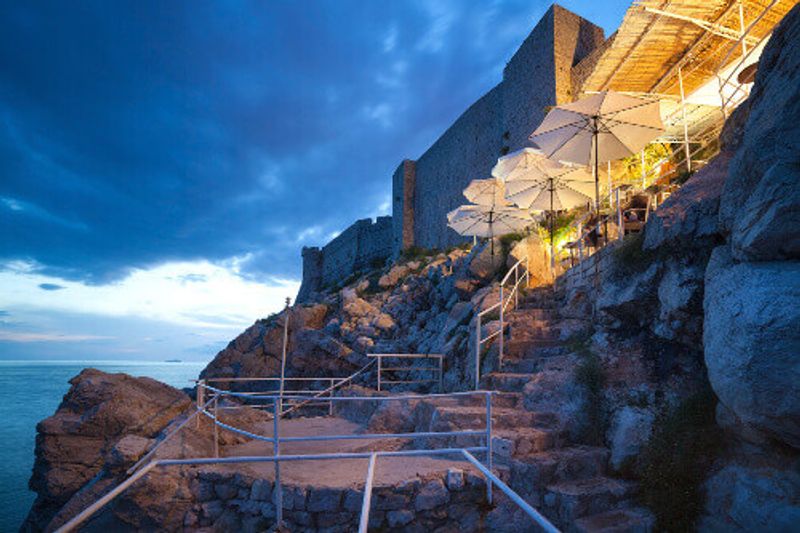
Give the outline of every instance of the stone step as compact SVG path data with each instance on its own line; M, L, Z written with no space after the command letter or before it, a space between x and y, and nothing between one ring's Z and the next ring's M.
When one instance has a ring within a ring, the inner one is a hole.
M573 524L578 518L605 512L632 496L635 489L635 483L622 480L603 477L587 478L560 482L547 487L543 499L543 512L562 526Z
M532 358L547 357L557 355L563 355L569 351L568 347L561 341L557 340L545 340L521 338L514 337L504 343L504 357L520 358Z
M485 427L486 417L486 410L481 406L460 406L458 407L441 407L436 409L432 418L431 425L434 431L441 431L461 429L476 429ZM554 421L554 415L550 413L537 413L520 409L508 408L492 408L492 421L494 429L501 429L525 427L544 426Z
M520 307L514 309L506 313L506 315L518 317L522 320L541 321L553 322L559 319L559 314L555 308L541 307L531 305L520 302Z
M533 374L538 371L540 364L540 358L523 358L521 359L504 359L501 370L504 372L515 373Z
M454 398L445 398L436 401L436 405L451 407L454 406L468 406L481 407L485 406L485 396L481 394L466 396L461 396ZM522 394L518 392L494 392L492 396L492 406L500 408L516 408L522 406Z
M506 392L521 392L526 384L533 378L533 374L529 373L492 372L484 375L481 379L481 387L488 390L494 390Z
M493 432L493 451L495 455L502 463L504 459L520 456L524 457L532 453L541 452L551 449L556 445L558 438L558 432L552 429L546 428L526 428L505 429L500 429Z
M521 484L529 486L533 484L539 493L543 493L547 486L561 482L600 477L606 474L609 455L608 448L584 446L574 446L527 454L519 454L511 459L509 463L515 480L519 480Z
M635 507L629 508L615 509L577 519L568 531L576 533L649 533L654 530L655 518L651 512L644 508Z

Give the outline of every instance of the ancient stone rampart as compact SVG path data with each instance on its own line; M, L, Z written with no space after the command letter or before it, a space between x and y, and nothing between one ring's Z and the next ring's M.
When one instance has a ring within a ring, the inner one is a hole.
M543 119L551 105L573 101L573 69L605 42L603 29L557 5L553 4L505 66L502 81L468 108L417 161L403 160L392 177L393 211L391 221L377 223L378 227L368 230L360 220L323 248L303 248L303 283L297 299L302 302L319 289L345 278L376 260L415 246L426 248L445 248L465 240L447 226L446 213L466 202L461 193L470 180L489 177L492 168L500 156L529 145L528 137Z
M603 29L554 4L539 22L505 67L502 82L469 107L443 135L416 161L413 170L413 210L408 210L408 203L402 203L403 210L394 210L395 228L413 226L413 242L404 239L395 252L413 245L428 248L443 248L460 242L464 239L447 227L446 213L464 203L462 190L473 179L489 177L492 168L500 156L529 145L528 137L544 117L551 105L572 101L572 68L604 42ZM395 199L409 197L407 190L410 181L393 181Z
M391 255L393 248L393 235L392 216L377 217L374 222L370 219L358 220L321 249L316 247L303 247L303 282L296 301L302 303L308 300L312 294L326 287L343 281L355 272L367 269L386 260Z

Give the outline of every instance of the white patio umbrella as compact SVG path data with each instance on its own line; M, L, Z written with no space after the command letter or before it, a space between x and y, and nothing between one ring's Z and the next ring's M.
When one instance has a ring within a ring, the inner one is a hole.
M561 167L558 163L547 158L542 151L534 148L526 147L499 158L492 170L492 176L502 180L506 186L508 182L520 179L525 179L548 176L548 170L557 169Z
M481 179L472 180L463 192L465 197L474 204L486 206L506 206L510 204L505 200L505 191L502 180L493 178Z
M578 101L553 108L530 137L548 158L594 167L596 209L599 213L599 180L598 163L619 159L638 152L659 135L664 129L660 114L660 102L612 92L601 92L586 97Z
M523 230L534 221L528 212L514 207L503 206L497 207L478 205L463 205L448 213L448 225L461 235L492 239L492 255L493 253L493 238L498 236Z
M554 267L555 260L554 223L555 211L573 208L590 202L594 181L590 173L583 167L563 166L545 158L541 152L530 149L524 149L511 160L499 161L493 172L496 175L505 177L506 199L523 209L534 210L545 210L550 212L551 263Z

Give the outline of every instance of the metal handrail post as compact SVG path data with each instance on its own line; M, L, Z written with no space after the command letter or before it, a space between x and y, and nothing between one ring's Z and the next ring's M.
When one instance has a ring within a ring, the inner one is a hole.
M275 493L276 519L276 526L282 525L283 519L283 498L280 471L280 461L275 461ZM280 453L279 422L280 416L280 398L275 398L274 402L273 425L273 453L274 457L278 457Z
M485 395L486 407L486 445L487 449L486 453L487 467L490 471L492 470L493 458L492 427L492 393L487 391ZM492 502L492 483L488 476L486 480L487 486L487 500L490 505Z
M439 392L442 393L444 392L443 387L443 357L439 357Z
M217 421L218 413L218 395L215 395L213 407L214 411L214 416L213 420L214 424L214 449L215 457L219 458L219 434Z
M377 374L377 389L380 393L381 389L381 384L382 362L382 357L378 356L377 357L377 367L378 365Z
M502 364L504 353L504 300L503 287L501 283L499 290L500 296L499 326L500 324L499 343L499 366L503 365Z
M205 380L201 380L197 382L196 401L198 411L202 409L204 405L204 398ZM200 430L200 423L201 425L200 417L197 417L196 429Z
M481 317L478 313L476 324L476 332L475 355L475 390L479 390L480 372L480 362L481 340Z
M330 381L330 384L329 389L330 387L329 397L333 397L333 392L335 384L335 379L332 378ZM329 399L328 405L329 403L329 416L333 416L333 401Z
M365 484L364 495L362 500L362 504L359 528L359 533L366 533L368 529L369 519L369 515L371 504L371 499L374 475L375 465L377 454L373 452L370 456L367 473Z
M621 240L624 236L624 227L622 215L620 199L619 192L619 187L615 191L615 195L617 211L618 238Z
M515 287L514 291L515 303L515 309L518 308L518 296L519 290L518 292L519 278L519 265L515 265Z

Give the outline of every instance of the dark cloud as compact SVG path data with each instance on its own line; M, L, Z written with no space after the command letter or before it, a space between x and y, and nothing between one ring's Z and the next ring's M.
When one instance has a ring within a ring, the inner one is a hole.
M114 281L134 269L174 260L246 258L244 273L255 278L299 277L301 244L321 244L355 219L375 215L390 196L390 175L402 157L416 157L474 100L500 80L501 68L549 5L543 1L477 2L299 2L109 2L97 0L78 4L23 2L7 4L0 15L0 159L4 162L0 184L0 260L33 260L43 273L95 283Z
M38 285L39 288L46 291L56 291L61 290L66 288L64 286L52 283L42 283Z

